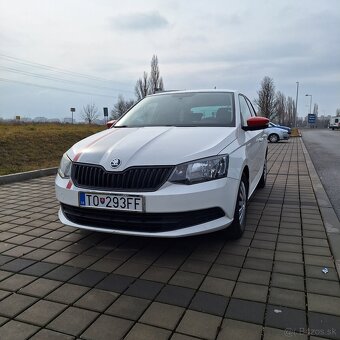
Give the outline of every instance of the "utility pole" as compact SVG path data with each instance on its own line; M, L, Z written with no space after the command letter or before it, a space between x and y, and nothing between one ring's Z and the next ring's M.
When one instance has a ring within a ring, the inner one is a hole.
M311 116L311 112L312 100L312 95L308 94L304 95L307 97L310 97L310 106L309 113L308 118L310 114ZM313 127L312 122L310 122L309 125L310 128Z
M297 121L297 117L298 111L297 113L298 101L298 97L299 87L299 83L297 80L296 85L297 83L296 96L295 111L295 116L294 127L296 127Z
M308 94L304 95L310 97L310 108L309 112L311 115L312 111L311 113L312 101L312 95Z

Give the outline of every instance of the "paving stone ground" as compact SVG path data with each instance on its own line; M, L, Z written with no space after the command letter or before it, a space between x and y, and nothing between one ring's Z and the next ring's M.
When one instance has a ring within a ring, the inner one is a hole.
M246 230L243 237L236 241L227 240L222 233L179 239L138 238L83 231L62 225L57 218L58 204L54 193L53 176L8 185L0 186L0 339L141 339L154 340L227 339L268 340L291 339L340 339L340 286L325 229L306 164L300 138L288 141L269 146L269 174L266 188L256 192L250 203ZM324 267L328 268L328 274L321 272Z

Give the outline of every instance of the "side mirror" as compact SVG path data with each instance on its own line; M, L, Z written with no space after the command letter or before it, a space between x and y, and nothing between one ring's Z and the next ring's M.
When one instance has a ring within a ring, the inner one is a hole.
M246 131L252 131L264 129L268 128L269 120L269 119L264 117L260 117L256 116L257 117L252 117L247 120L247 126L243 126L242 129Z
M106 125L108 129L112 127L114 125L116 125L114 124L118 121L116 120L111 120L107 122Z

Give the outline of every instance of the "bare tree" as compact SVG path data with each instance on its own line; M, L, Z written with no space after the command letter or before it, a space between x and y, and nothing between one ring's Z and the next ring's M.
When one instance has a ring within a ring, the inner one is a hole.
M164 90L164 85L163 80L160 74L158 63L158 57L154 54L151 60L151 66L150 77L147 72L143 71L143 76L136 81L135 89L135 93L137 98L137 100L141 100L149 94L153 94L157 91L162 90L160 91Z
M134 105L135 101L132 99L125 100L123 96L119 94L117 102L114 106L114 107L111 111L111 119L117 119L125 113L128 109Z
M138 101L139 100L140 100L147 96L149 93L149 83L148 76L147 72L144 71L142 78L139 78L136 83L135 88L135 93Z
M318 115L318 105L319 104L315 103L313 109L313 115L314 113L317 117Z
M281 125L282 125L285 123L286 117L286 98L284 94L280 91L277 91L275 98L275 107L276 117Z
M337 108L336 111L336 116L340 116L340 108Z
M258 99L253 100L258 108L259 113L263 116L268 118L271 119L275 118L276 115L275 110L275 87L273 79L267 76L265 76L262 81L260 90L258 92Z
M161 76L159 83L159 89L160 91L164 91L164 86L162 77Z
M286 104L286 115L287 121L284 123L289 126L293 126L294 122L295 114L295 102L292 97L288 96Z
M160 75L160 73L158 63L158 57L155 55L153 55L151 62L151 69L149 81L149 87L150 91L152 94L159 90L164 90L164 86L162 78Z
M83 107L83 111L81 112L81 116L84 120L90 124L96 119L99 117L98 110L98 109L94 103L90 103L92 104L88 104Z

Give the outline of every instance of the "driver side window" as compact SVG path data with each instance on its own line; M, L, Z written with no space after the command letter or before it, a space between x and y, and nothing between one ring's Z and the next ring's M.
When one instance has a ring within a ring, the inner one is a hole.
M243 95L239 95L239 101L241 116L241 120L242 126L246 126L247 124L247 120L252 117L252 114L249 108L245 98Z

